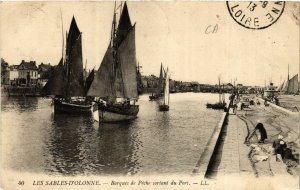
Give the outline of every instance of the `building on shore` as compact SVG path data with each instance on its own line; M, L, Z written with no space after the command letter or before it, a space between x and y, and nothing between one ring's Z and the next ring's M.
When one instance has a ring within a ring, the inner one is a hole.
M9 85L14 86L18 86L19 73L18 68L19 65L11 65L9 68Z
M18 68L19 74L19 85L24 86L33 86L37 85L38 79L39 78L38 73L38 68L35 61L32 61L26 62L23 59Z
M50 64L51 63L45 64L42 62L38 67L38 69L39 81L38 81L40 85L44 86L52 75L54 71L54 67Z
M1 60L1 84L4 85L8 85L9 83L9 65L2 57Z

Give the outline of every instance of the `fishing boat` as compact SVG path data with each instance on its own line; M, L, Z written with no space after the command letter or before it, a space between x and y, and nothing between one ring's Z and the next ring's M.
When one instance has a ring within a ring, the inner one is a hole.
M156 100L163 96L164 88L164 83L166 74L162 64L161 62L160 73L158 83L158 85L156 89L156 92L151 94L149 97L150 102L151 101Z
M208 108L215 109L219 109L226 110L226 106L225 97L224 93L220 92L223 90L221 90L220 77L218 78L219 80L219 102L215 103L207 103L206 106Z
M169 100L170 98L169 87L170 89L169 85L170 87L169 82L169 78L168 71L167 69L165 80L164 90L163 97L163 101L161 105L159 105L159 110L162 111L168 111L169 109Z
M66 37L66 43L65 55L64 57L64 44L63 49L62 57L59 63L56 67L54 71L53 75L49 80L44 87L42 91L44 95L56 95L53 99L54 107L54 112L57 113L78 114L91 113L92 109L92 101L87 99L84 87L83 72L82 49L82 45L81 40L82 34L78 28L76 21L74 16L73 16L69 31Z
M288 66L288 73L287 80L281 84L277 90L281 94L292 94L294 95L299 94L300 81L298 79L298 74L294 75L290 80L289 69L289 64Z
M140 68L141 68L143 67L139 65L139 61L138 63L137 70L137 81L138 95L141 95L143 92L144 86L143 88L142 77L140 70Z
M138 99L137 74L136 48L135 43L135 24L132 26L130 19L126 2L122 8L122 4L119 6L122 11L118 24L116 19L117 15L116 3L115 5L112 25L110 42L96 75L87 94L89 96L96 97L98 109L94 110L98 115L98 122L117 122L131 120L136 118L139 111L139 105L135 105Z

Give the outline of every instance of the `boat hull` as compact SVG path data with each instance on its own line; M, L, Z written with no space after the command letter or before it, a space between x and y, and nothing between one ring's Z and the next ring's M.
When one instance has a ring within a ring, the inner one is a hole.
M54 113L58 113L75 114L91 114L92 112L92 104L86 104L70 103L62 100L54 99L53 98L54 104Z
M164 95L162 94L157 94L149 96L149 100L151 101L159 99Z
M169 111L169 106L167 105L160 105L159 108L160 111Z
M226 108L226 103L217 103L213 104L207 103L206 106L208 108L214 109L225 110Z
M99 121L99 122L106 123L111 123L125 121L133 120L133 119L137 118L137 115L139 111L139 106L137 105L131 105L123 107L124 106L102 106L100 105L98 109Z

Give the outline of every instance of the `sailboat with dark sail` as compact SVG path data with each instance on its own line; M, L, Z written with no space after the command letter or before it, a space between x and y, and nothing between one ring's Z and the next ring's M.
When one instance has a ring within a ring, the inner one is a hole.
M135 34L135 24L132 26L130 19L126 2L125 2L124 6L121 5L122 12L120 16L118 26L116 22L116 5L115 5L112 25L110 42L97 73L87 94L89 96L96 97L98 106L98 111L99 122L116 122L130 120L136 118L139 111L139 106L135 104L138 99L137 80L137 64L136 57Z
M164 90L164 86L165 78L166 74L162 64L161 62L160 73L158 81L158 84L156 90L156 92L151 94L149 97L150 100L156 100L163 96Z
M53 75L49 80L43 89L43 94L50 95L55 95L53 100L54 104L54 112L56 113L60 112L61 113L78 114L87 113L91 113L92 102L86 99L85 95L86 95L84 87L83 72L82 49L82 42L81 40L82 34L78 28L75 18L73 16L69 31L67 35L66 42L65 58L66 59L62 58L59 63L56 67Z
M164 90L163 97L163 101L161 105L159 105L159 110L162 111L168 111L169 109L169 101L170 97L169 88L170 88L169 83L169 78L170 78L168 74L168 68L165 76Z

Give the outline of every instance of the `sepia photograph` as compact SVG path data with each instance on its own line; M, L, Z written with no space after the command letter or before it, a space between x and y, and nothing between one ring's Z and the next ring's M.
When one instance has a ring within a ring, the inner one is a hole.
M86 189L170 189L271 190L299 190L300 115L300 3L280 1L47 1L0 1L0 45L1 71L0 190Z

